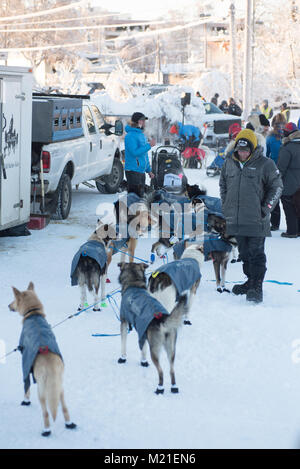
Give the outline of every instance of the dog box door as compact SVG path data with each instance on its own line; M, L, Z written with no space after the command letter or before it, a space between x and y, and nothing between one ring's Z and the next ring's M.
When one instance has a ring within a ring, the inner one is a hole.
M0 121L1 125L0 130L0 166L1 170L0 177L0 224L1 228L8 227L20 219L20 210L22 207L22 201L20 195L20 169L21 165L20 154L20 138L21 106L22 99L21 88L21 81L20 77L9 76L0 79L0 107L1 117Z

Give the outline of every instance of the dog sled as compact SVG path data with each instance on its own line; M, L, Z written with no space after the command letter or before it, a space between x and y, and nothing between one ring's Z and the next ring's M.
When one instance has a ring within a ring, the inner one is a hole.
M218 150L217 154L215 158L209 167L207 167L206 174L208 176L213 177L219 175L220 175L222 167L225 161L226 156L225 151L225 147L223 148Z
M187 180L181 162L181 154L180 149L174 146L169 146L167 145L158 147L155 152L152 153L152 171L155 177L151 181L151 185L155 190L164 189L169 192L178 194L183 193L186 189Z

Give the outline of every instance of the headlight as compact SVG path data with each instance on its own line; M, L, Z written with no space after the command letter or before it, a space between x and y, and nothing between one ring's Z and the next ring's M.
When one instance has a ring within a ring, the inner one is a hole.
M204 125L204 127L208 128L212 128L214 125L214 123L210 121L211 122L206 122L202 125Z

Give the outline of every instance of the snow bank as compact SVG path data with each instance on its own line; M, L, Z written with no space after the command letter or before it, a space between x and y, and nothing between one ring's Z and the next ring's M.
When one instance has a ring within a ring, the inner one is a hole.
M173 122L182 120L181 103L181 94L184 92L191 92L191 104L186 106L185 111L185 118L187 123L197 125L199 122L199 116L205 114L204 106L201 100L195 96L193 89L191 87L173 86L166 91L156 95L149 95L147 90L143 89L144 94L134 97L129 96L129 88L126 102L124 100L124 87L118 75L118 85L115 81L108 86L108 93L104 92L93 95L93 100L99 107L104 114L123 115L131 116L133 112L139 111L144 113L149 119L154 118L164 117ZM127 82L125 78L124 82L127 87ZM119 98L117 92L119 86Z

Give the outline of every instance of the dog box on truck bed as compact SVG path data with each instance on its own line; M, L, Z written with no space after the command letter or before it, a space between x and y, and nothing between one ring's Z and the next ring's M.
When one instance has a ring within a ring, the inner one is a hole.
M34 93L32 104L32 142L41 142L47 144L72 139L83 136L82 117L82 99L54 96L42 96Z
M30 195L31 173L31 128L32 122L31 118L32 114L32 73L31 69L20 67L10 67L0 66L0 230L22 225L28 221L30 216Z

